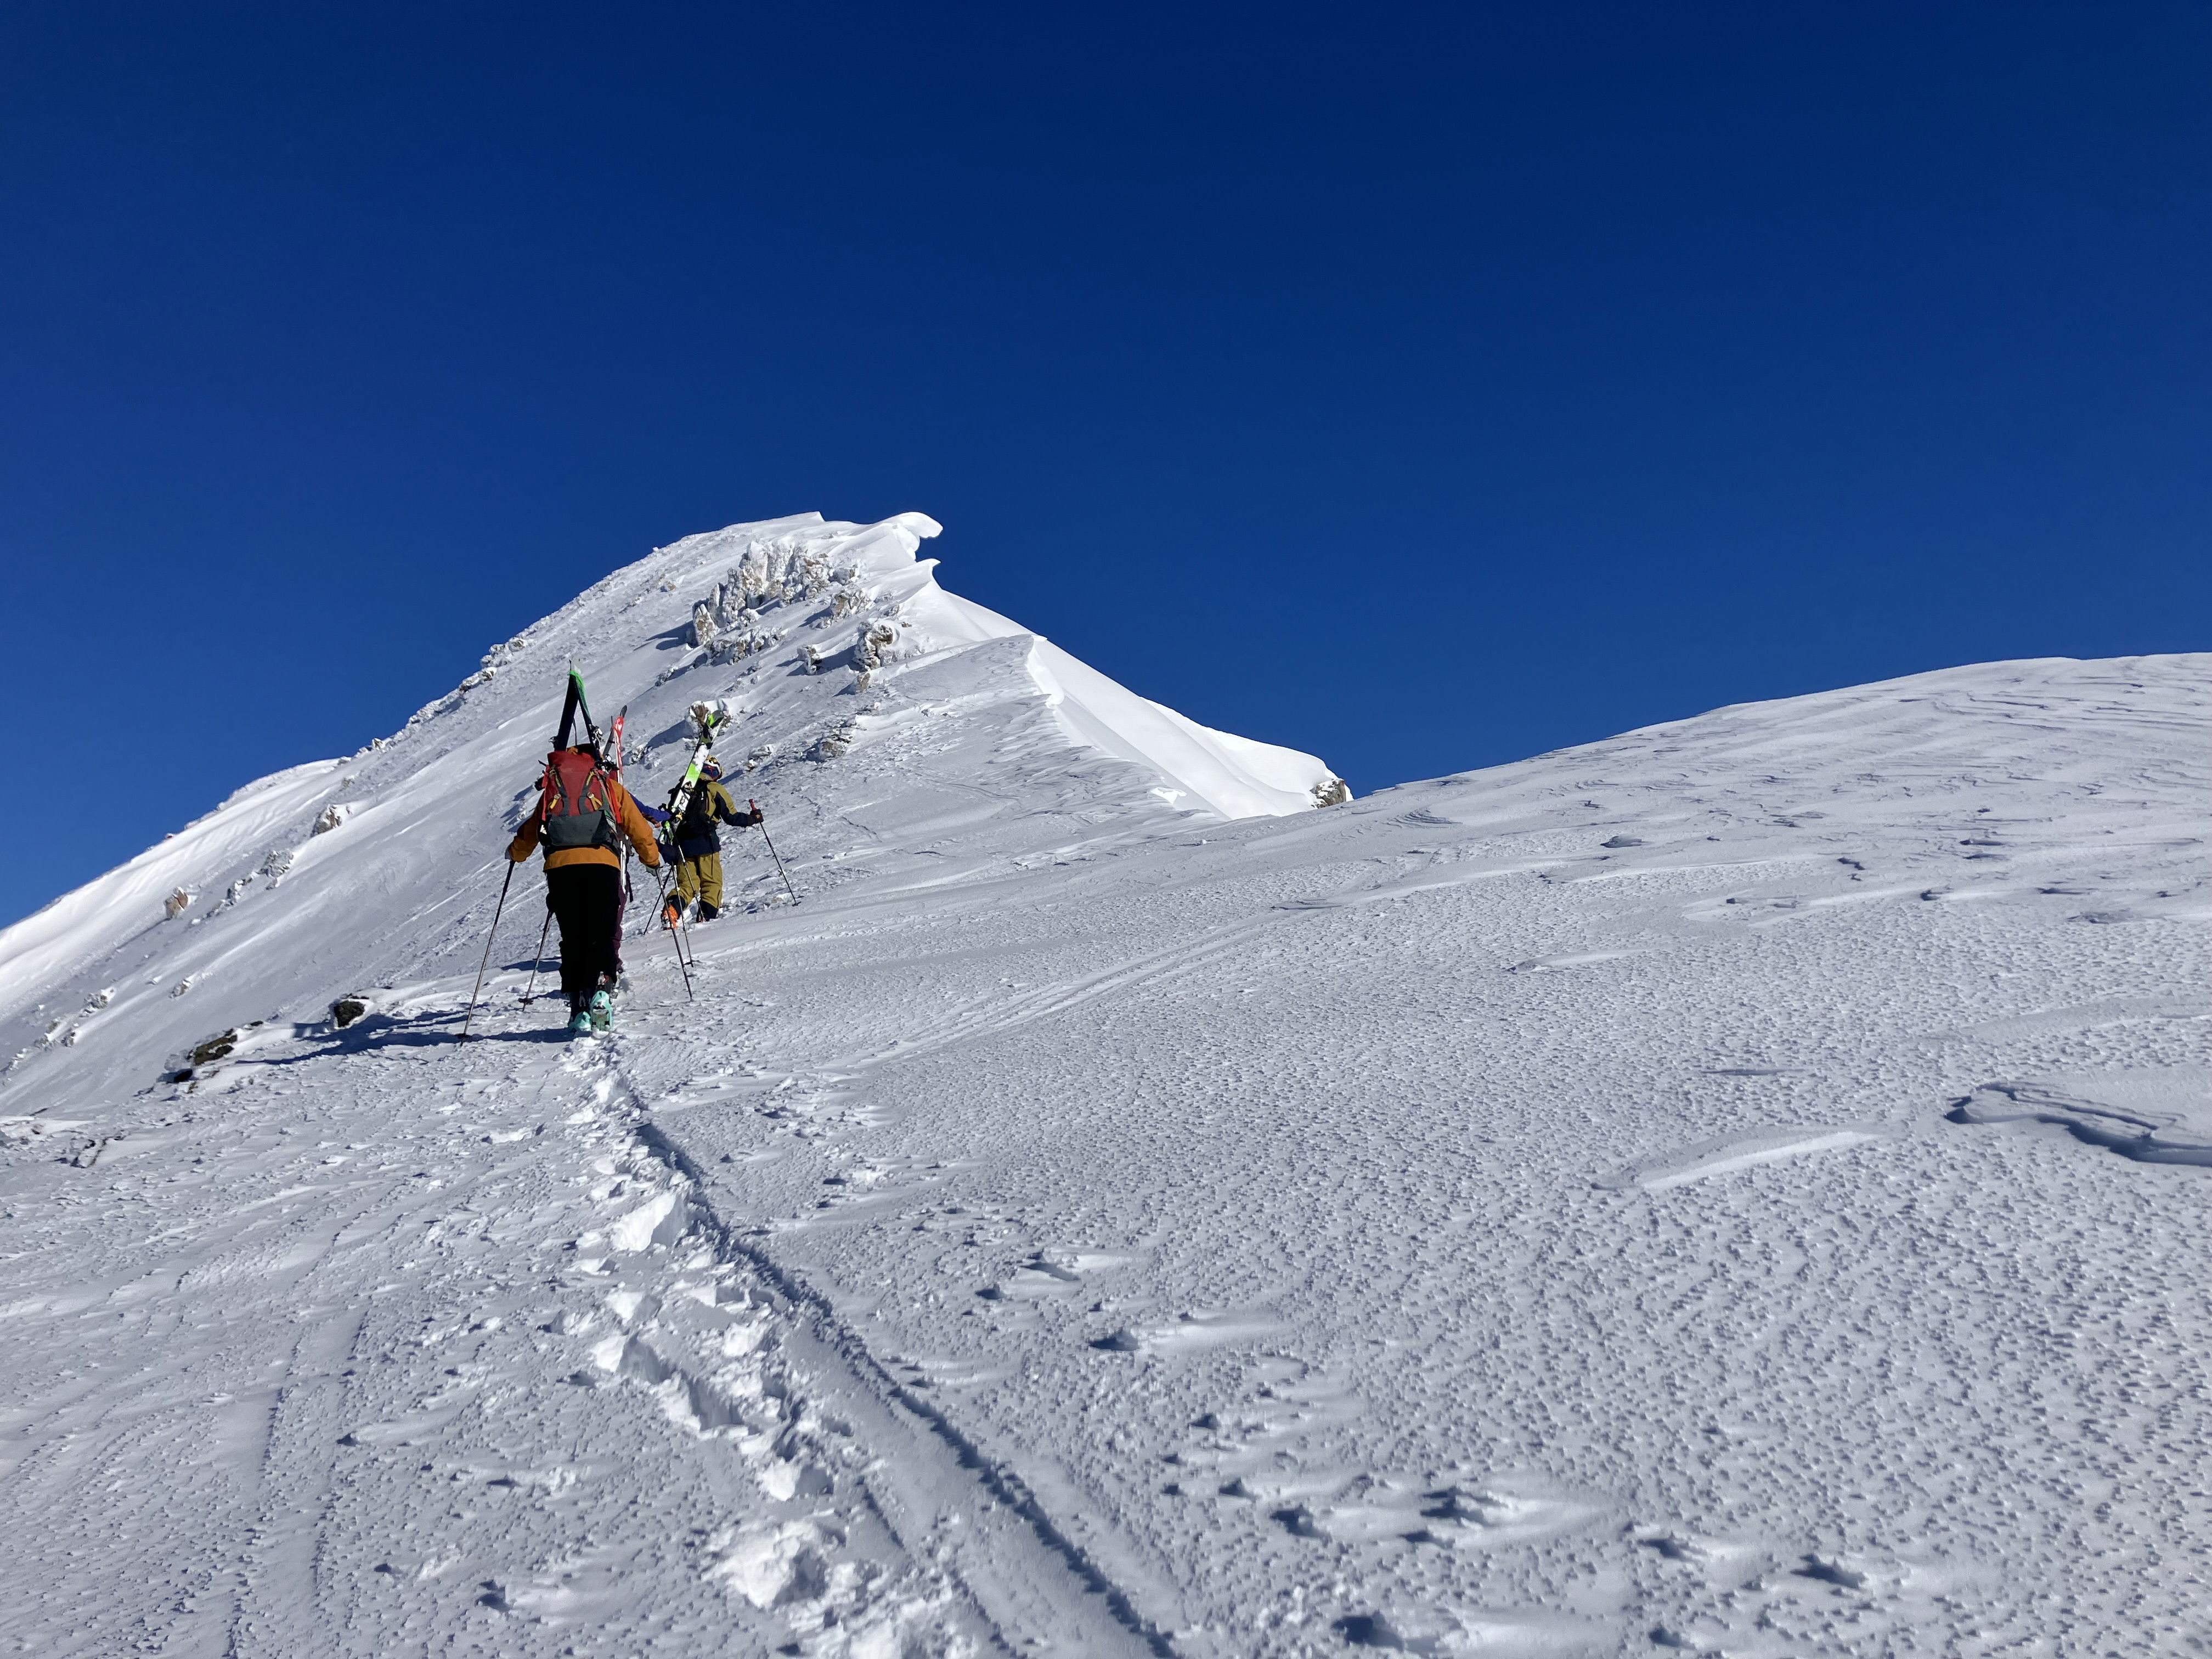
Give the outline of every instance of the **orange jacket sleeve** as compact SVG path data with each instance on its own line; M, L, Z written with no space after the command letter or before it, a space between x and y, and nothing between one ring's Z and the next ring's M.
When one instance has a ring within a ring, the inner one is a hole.
M539 813L534 809L526 818L520 830L510 843L507 855L511 862L522 862L529 858L538 844L540 830Z
M652 825L637 809L633 799L622 785L614 786L618 823L641 860L649 868L658 868L661 861L659 847Z

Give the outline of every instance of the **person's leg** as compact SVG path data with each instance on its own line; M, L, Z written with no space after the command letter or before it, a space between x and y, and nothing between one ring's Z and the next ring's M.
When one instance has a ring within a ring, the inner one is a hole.
M686 857L680 861L677 873L676 893L680 903L688 906L699 891L701 880L700 860Z
M706 854L698 860L700 899L702 917L710 919L720 911L723 895L723 880L720 853Z
M623 952L628 906L632 897L629 866L625 858L619 889L612 947L616 976L619 981L624 971Z
M547 871L548 896L561 930L562 985L574 1008L582 1006L599 986L603 974L611 981L617 970L622 873L613 866L586 863Z
M584 962L580 964L586 977L583 988L587 994L603 982L611 984L617 970L617 938L621 899L620 870L605 865L578 866L576 916Z
M586 875L593 866L571 866L546 871L548 904L554 913L560 932L561 983L574 1013L588 997L598 971L592 964L594 952L590 944Z
M618 973L618 930L621 908L621 872L611 866L579 866L574 910L581 970L589 977L580 992L573 999L593 1030L604 1031L611 1028L612 992Z

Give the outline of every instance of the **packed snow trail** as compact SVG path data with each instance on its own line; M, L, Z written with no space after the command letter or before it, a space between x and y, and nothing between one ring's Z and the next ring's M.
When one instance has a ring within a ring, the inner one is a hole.
M481 1635L501 1652L767 1651L800 1639L821 1652L1023 1650L1143 1654L1147 1645L1058 1542L961 1468L961 1449L817 1309L757 1268L641 1130L623 1069L631 1036L574 1042L520 1018L457 1051L443 1014L426 1021L405 999L348 1031L266 1042L209 1076L222 1093L175 1095L171 1110L109 1146L99 1206L46 1185L38 1156L87 1139L50 1127L11 1174L9 1228L41 1246L14 1266L5 1313L18 1337L94 1321L91 1333L16 1359L9 1480L19 1583L44 1587L36 1606L11 1605L4 1632L18 1651L101 1654L136 1650L280 1655L434 1651Z
M527 784L550 699L467 696L348 770L356 808L262 886L212 870L176 920L65 902L0 967L30 1043L6 1084L3 1522L27 1563L0 1598L0 1635L18 1651L1313 1655L2186 1651L2206 1642L2207 1204L2207 657L1989 665L1705 716L1313 814L1326 771L1295 756L1203 789L1275 788L1284 817L1232 819L1176 799L1211 762L1092 687L1114 732L1092 742L1030 640L980 629L898 644L831 599L773 649L654 647L699 591L680 574L760 544L729 532L712 561L667 549L571 608L669 776L687 707L721 673L805 906L784 905L767 856L732 838L732 915L696 931L697 1001L686 1003L667 938L641 933L615 1036L570 1045L520 1001L539 915L512 904L471 1042L452 1043L492 906L499 817L455 803ZM947 597L888 559L871 580L912 624ZM842 670L804 656L865 624ZM373 1010L340 1030L322 1012L341 991Z

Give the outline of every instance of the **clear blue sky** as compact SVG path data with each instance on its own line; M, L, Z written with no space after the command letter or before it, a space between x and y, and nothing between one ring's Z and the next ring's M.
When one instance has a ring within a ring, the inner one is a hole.
M0 558L15 811L0 817L0 920L97 875L264 771L357 748L471 672L481 651L657 543L728 522L811 509L859 520L916 507L944 521L945 580L1201 721L1321 753L1360 789L1508 759L1707 708L1990 658L2205 648L2212 577L2212 11L2202 3L1010 4L70 3L0 10Z

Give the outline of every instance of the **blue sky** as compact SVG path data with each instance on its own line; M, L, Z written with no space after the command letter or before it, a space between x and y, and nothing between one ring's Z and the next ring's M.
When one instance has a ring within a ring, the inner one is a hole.
M359 747L471 671L481 651L658 543L723 523L811 509L860 520L917 507L943 521L944 580L1199 720L1322 754L1361 791L1551 749L1711 707L1992 658L2206 648L2212 485L2212 12L2198 3L895 6L82 3L0 12L0 562L19 810L0 820L0 920L97 875L266 770Z

